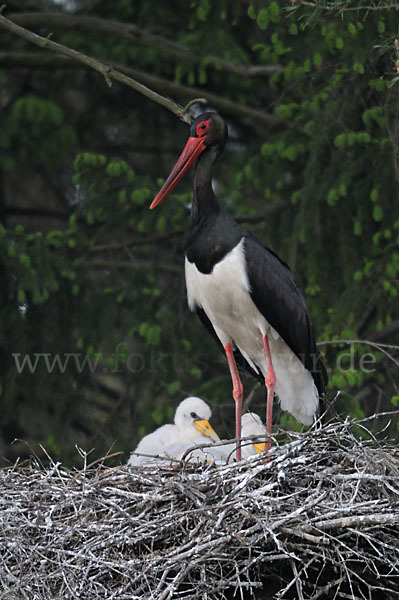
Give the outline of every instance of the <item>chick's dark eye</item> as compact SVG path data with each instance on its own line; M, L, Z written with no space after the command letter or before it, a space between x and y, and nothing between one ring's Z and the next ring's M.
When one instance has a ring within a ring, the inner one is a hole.
M194 419L196 419L194 418L198 419L198 415L194 412L191 412L190 416Z

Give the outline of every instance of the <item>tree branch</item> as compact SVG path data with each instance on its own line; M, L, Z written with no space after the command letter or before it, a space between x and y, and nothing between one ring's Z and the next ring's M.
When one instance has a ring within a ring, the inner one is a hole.
M88 252L91 253L105 252L121 250L125 248L141 246L149 244L154 244L166 241L180 236L184 234L184 231L180 230L176 230L166 234L149 237L145 239L137 240L130 240L126 242L116 243L102 244L98 244L94 246L88 248Z
M84 15L70 15L55 13L37 13L26 12L11 14L7 17L15 23L24 27L36 29L42 27L69 29L79 31L113 35L126 38L137 43L157 49L181 60L185 60L196 65L206 62L206 66L210 66L218 70L223 70L246 77L269 76L282 71L283 67L279 65L236 65L231 61L213 56L204 57L191 51L186 47L155 34L132 23L125 23Z
M367 335L367 339L368 339L374 342L379 342L379 341L388 337L399 331L399 320L396 320L382 328Z
M55 219L59 219L64 221L68 219L71 213L72 212L48 209L11 206L5 205L3 211L6 216L30 217L35 218Z
M275 128L284 128L288 126L287 122L270 114L248 107L243 106L206 90L174 83L155 75L149 74L133 68L110 62L102 63L115 72L123 73L148 86L157 92L161 91L181 100L194 99L200 95L207 99L208 103L225 114L238 119L247 119L254 122L257 126L262 125ZM0 67L5 68L75 68L80 65L83 69L91 66L66 56L56 56L43 52L0 52Z
M112 86L112 79L124 84L154 101L171 111L182 120L188 123L191 123L191 118L179 105L155 92L139 82L116 70L110 66L89 56L58 43L52 41L19 26L0 14L0 27L1 27L21 37L34 44L75 60L96 71L104 77L108 85Z
M347 1L348 6L345 6L345 1L341 2L337 1L332 1L328 3L324 0L319 1L299 0L291 0L291 3L295 6L305 6L322 10L333 12L362 11L360 10L369 11L374 11L394 9L399 11L399 2L394 2L390 5L378 4L363 5L353 6L349 6L351 0Z
M321 520L310 525L306 525L301 527L302 530L307 531L335 529L339 529L351 527L364 527L376 525L391 524L395 524L399 523L399 516L390 512L386 513L381 513L366 515L359 515Z
M93 246L88 249L88 253L106 252L125 249L124 248L134 247L168 241L173 238L184 235L185 231L183 230L175 230L165 234L149 237L145 239L135 240L129 240L125 242L118 243L100 244ZM235 220L240 223L258 223L267 219L272 213L276 212L286 205L284 202L277 201L265 207L265 211L261 214L249 215L241 215L236 217Z
M244 223L257 224L261 222L266 220L271 215L280 211L286 207L288 203L280 199L276 200L266 205L261 213L239 215L235 216L235 220L239 223Z
M357 344L367 345L375 349L383 354L392 361L395 365L399 367L399 361L394 358L387 350L399 350L399 346L395 345L383 344L374 342L370 340L338 339L340 340L327 340L318 342L317 346L329 345L344 344L350 345Z
M87 270L107 270L114 271L117 269L125 269L129 270L142 269L152 270L154 269L177 274L181 274L182 271L180 266L166 263L161 263L153 261L138 259L122 261L124 260L117 261L113 260L92 260L88 261L84 259L80 258L75 260L73 264L77 267L83 266Z

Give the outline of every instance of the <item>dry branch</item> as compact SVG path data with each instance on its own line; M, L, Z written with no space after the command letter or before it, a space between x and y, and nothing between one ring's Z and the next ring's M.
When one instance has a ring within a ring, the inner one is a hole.
M361 440L353 433L356 423L347 421L292 436L290 443L272 448L266 463L264 455L255 456L239 463L219 467L166 462L158 468L90 467L84 453L84 469L71 471L52 461L46 469L34 459L27 467L16 466L0 472L0 586L4 598L64 599L82 597L86 600L151 598L155 600L183 598L248 598L263 586L275 599L362 598L392 599L399 585L399 450L378 442Z
M383 2L376 2L362 5L361 3L357 4L350 0L335 1L327 2L324 0L320 1L320 0L313 1L309 0L291 0L292 5L309 7L323 11L327 11L341 13L351 11L378 11L399 10L399 2L393 2L390 4Z
M24 52L4 52L0 54L0 64L7 68L18 66L46 68L53 67L67 68L77 64L96 71L103 76L109 87L113 80L128 86L169 110L183 121L190 124L192 119L187 110L188 106L183 107L164 95L165 93L178 98L191 98L189 105L200 96L204 96L206 101L219 110L233 117L248 119L268 127L284 128L288 126L287 122L263 111L240 105L216 94L193 87L181 85L139 70L99 60L37 34L19 25L18 21L38 26L38 21L43 24L42 15L24 13L20 15L11 15L11 19L0 14L0 27L46 50L50 50L57 55L57 60L51 61L41 54L32 55ZM78 27L78 22L83 23L82 28L93 27L97 32L124 31L127 36L138 36L137 28L130 24L123 24L90 17L86 18L55 14L51 16L45 15L53 24L69 23L71 27ZM224 68L236 69L237 74L244 75L243 68L235 67L228 61L224 61ZM149 35L147 42L157 44L156 37ZM172 42L168 42L168 47L176 50L179 46ZM257 73L258 67L252 67L251 76ZM211 57L215 64L219 64L219 59ZM180 51L186 50L180 46ZM5 5L0 8L1 13Z
M191 117L186 113L184 109L171 100L155 92L136 80L116 70L112 67L90 56L84 54L75 50L32 32L18 25L9 19L0 14L0 27L1 27L37 46L67 57L84 65L96 71L102 75L110 87L113 79L131 88L161 105L171 111L182 120L189 123L191 122Z
M205 62L207 66L226 71L246 77L270 76L283 70L282 65L235 65L232 61L213 56L204 57L182 45L149 31L132 23L125 23L88 15L69 15L64 13L28 12L24 12L7 15L11 21L26 28L33 29L44 27L49 28L60 28L64 30L71 30L96 33L103 35L112 35L128 39L136 43L157 49L178 59L197 65Z
M378 343L369 339L360 340L356 339L337 339L335 340L324 340L317 343L317 346L333 345L337 345L344 344L352 346L353 345L367 345L376 350L380 352L397 366L399 367L399 361L388 351L399 351L399 345L386 344L379 342Z
M290 126L288 122L264 111L242 105L205 89L179 84L161 77L130 67L104 60L101 64L115 73L121 73L137 83L141 84L159 94L167 94L172 97L185 101L189 98L195 99L202 95L212 107L234 118L248 121L258 128L262 126L284 129ZM54 55L44 52L17 52L7 51L0 53L0 66L7 69L18 68L34 68L45 69L50 68L54 69L61 68L91 68L90 64L83 61L79 61L70 56ZM183 107L178 107L178 117L184 111Z

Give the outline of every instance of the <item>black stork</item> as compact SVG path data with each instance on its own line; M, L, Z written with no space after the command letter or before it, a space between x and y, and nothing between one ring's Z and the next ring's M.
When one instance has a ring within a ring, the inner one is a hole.
M236 438L240 440L243 389L238 369L243 367L265 384L267 391L266 426L268 436L265 448L270 449L274 389L278 396L282 409L288 411L302 424L311 424L318 412L326 379L325 370L316 348L314 333L306 303L289 268L274 252L264 245L250 232L234 220L219 203L213 192L211 178L212 166L224 147L227 137L227 124L216 112L205 112L196 118L191 125L189 138L175 166L151 204L149 209L154 209L171 191L195 161L194 191L189 232L185 248L185 273L188 303L191 310L196 311L204 325L225 351L233 385L233 396L236 406ZM241 448L237 441L237 460L241 459Z

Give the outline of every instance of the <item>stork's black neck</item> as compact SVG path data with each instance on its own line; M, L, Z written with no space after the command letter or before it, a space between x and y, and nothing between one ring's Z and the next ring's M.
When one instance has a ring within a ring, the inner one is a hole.
M205 222L214 219L217 214L222 210L220 205L214 194L212 187L212 168L213 164L216 159L218 154L214 148L210 148L200 156L196 164L194 182L194 194L191 212L190 228L199 226Z
M219 153L218 149L210 147L197 161L194 180L194 195L192 207L189 234L186 245L186 255L189 261L194 263L201 272L206 273L212 272L214 266L219 262L237 245L244 234L244 229L222 208L213 192L211 178L211 168Z

